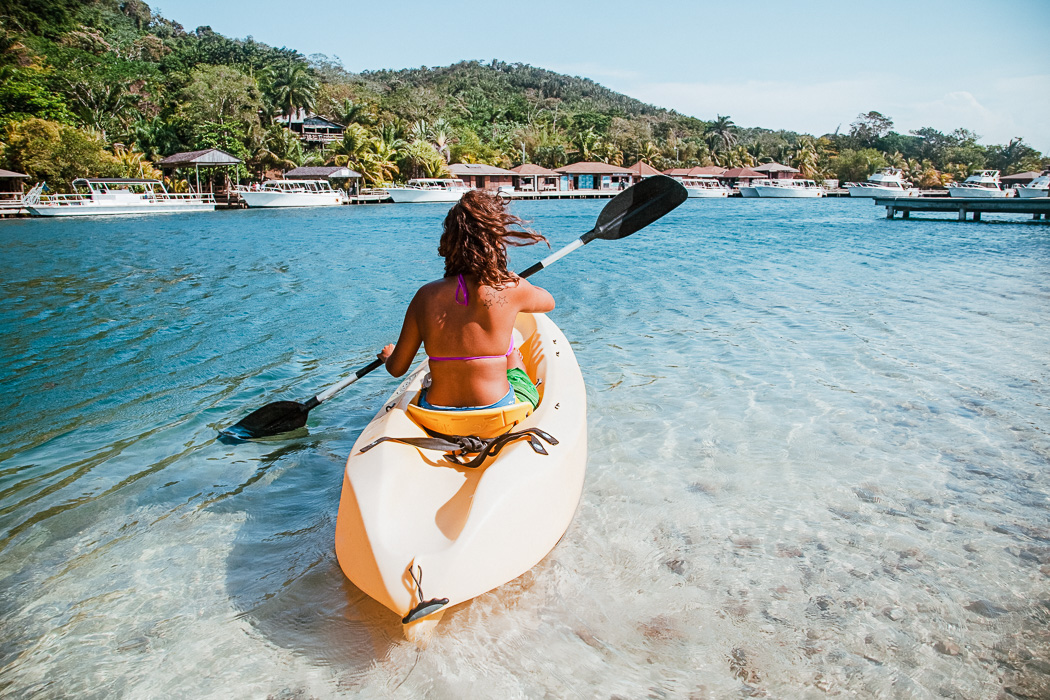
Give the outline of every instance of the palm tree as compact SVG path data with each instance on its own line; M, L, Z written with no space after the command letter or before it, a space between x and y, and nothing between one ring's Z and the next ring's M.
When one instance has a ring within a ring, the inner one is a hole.
M737 141L736 126L729 116L717 115L717 119L711 125L708 130L708 134L712 137L714 141L713 150L718 150L714 146L721 145L722 149L728 149L734 145Z
M343 139L333 145L329 163L342 167L348 167L360 171L363 163L372 149L372 138L364 127L356 123L351 123L344 132Z
M808 139L804 138L800 138L796 144L795 149L791 158L791 165L799 170L803 177L808 178L812 178L816 176L818 170L817 166L818 156L817 152L812 142Z
M661 156L660 149L651 141L646 141L639 153L639 159L651 166L655 167L656 162Z
M336 121L347 126L354 124L370 124L374 121L370 106L366 103L355 102L347 97L341 103L334 108Z
M303 64L290 62L280 66L271 73L272 82L270 88L270 95L273 102L280 110L281 114L288 117L290 127L292 116L300 109L310 111L314 107L315 96L318 86L317 82Z

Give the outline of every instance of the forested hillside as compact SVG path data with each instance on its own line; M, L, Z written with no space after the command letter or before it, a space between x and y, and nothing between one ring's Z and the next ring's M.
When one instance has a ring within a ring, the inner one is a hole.
M894 132L892 121L876 111L860 116L847 133L819 136L737 126L713 104L710 123L640 102L587 80L521 64L465 62L445 67L352 73L325 57L223 36L204 26L189 30L155 12L141 0L0 0L0 167L25 172L60 189L75 177L89 175L158 176L151 164L173 152L218 147L245 160L242 177L259 177L303 164L344 164L362 173L369 184L444 173L450 162L478 162L511 167L525 160L552 168L586 159L626 165L642 160L659 169L716 164L729 167L775 161L791 164L813 178L862 179L879 167L898 165L919 185L933 187L986 167L1012 172L1045 168L1050 161L1018 139L1001 146L982 146L976 135L962 128L948 134L926 128L905 136ZM274 119L303 111L317 113L348 127L342 142L310 148Z

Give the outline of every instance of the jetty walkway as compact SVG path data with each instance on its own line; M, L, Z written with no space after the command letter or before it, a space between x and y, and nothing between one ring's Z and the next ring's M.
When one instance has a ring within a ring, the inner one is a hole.
M948 212L955 213L960 221L966 221L968 214L973 221L980 221L982 213L1032 214L1033 220L1050 220L1050 197L1032 198L1007 198L995 199L938 197L940 198L875 198L874 205L886 207L886 218L892 219L900 212L903 219L909 219L912 212Z

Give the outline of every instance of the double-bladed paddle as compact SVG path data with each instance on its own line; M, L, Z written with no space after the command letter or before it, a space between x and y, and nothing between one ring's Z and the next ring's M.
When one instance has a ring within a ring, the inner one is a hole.
M687 197L687 192L683 185L670 177L660 175L648 178L618 194L604 207L592 229L581 237L520 273L520 277L528 277L595 239L616 240L626 237L650 224L679 206ZM350 376L305 402L281 401L270 403L251 413L239 422L220 432L226 436L242 440L272 436L291 431L306 425L308 412L359 379L382 365L382 360L376 359Z

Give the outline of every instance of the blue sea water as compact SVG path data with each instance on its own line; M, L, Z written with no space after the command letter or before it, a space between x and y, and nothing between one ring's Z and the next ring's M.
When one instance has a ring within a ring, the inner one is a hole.
M269 400L306 399L367 363L395 336L411 293L443 271L435 250L446 206L398 205L141 217L0 222L0 380L5 398L0 436L0 693L7 697L701 698L854 696L986 698L1005 692L1036 697L1050 693L1050 227L1005 215L982 223L888 219L868 200L732 200L693 200L628 240L590 244L532 278L558 299L552 317L572 341L588 386L590 459L584 497L569 532L552 554L528 574L449 613L425 649L403 640L397 619L346 582L334 558L333 537L343 464L357 435L397 384L383 373L370 375L311 413L307 434L287 440L226 445L215 434ZM512 205L558 248L590 229L604 201L547 201ZM547 250L512 250L512 267L523 270Z

